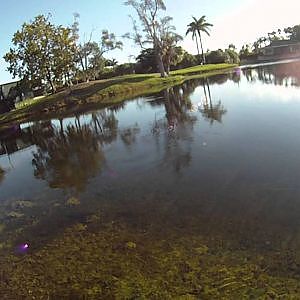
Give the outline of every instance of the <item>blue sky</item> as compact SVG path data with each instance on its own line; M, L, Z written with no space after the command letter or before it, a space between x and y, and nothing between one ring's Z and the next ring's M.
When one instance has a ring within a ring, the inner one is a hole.
M264 34L276 28L300 23L298 15L300 5L297 0L284 0L284 7L281 0L172 0L166 0L167 13L174 18L174 24L180 34L184 35L186 31L186 26L192 15L197 16L206 15L208 20L214 24L211 37L205 39L205 48L214 49L226 47L230 43L234 43L239 47L244 43ZM128 16L134 12L123 5L123 0L29 0L11 0L2 2L1 11L6 13L1 14L0 25L1 30L0 37L0 83L11 81L12 77L6 70L7 66L2 58L5 53L9 50L13 34L20 28L23 23L32 19L37 15L51 13L53 23L67 25L72 24L74 12L78 12L80 16L81 39L93 30L93 40L99 40L101 29L108 29L120 36L131 30L131 22ZM116 58L120 62L127 62L130 55L136 55L140 50L129 41L125 41L124 51L115 51L108 56ZM195 53L196 49L190 38L186 38L181 45L188 51ZM287 12L283 12L285 7L288 7Z

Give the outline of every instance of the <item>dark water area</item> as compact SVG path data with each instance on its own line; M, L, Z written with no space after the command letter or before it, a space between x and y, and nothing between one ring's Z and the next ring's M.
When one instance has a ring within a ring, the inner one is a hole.
M293 62L245 69L237 69L230 73L191 81L154 95L143 97L115 106L65 119L55 119L16 126L0 131L0 244L6 253L21 243L29 242L32 253L40 250L72 225L84 222L97 212L105 222L119 223L138 235L142 232L151 232L156 239L200 237L213 253L217 248L226 251L246 251L247 255L265 258L266 272L299 280L300 271L300 62Z

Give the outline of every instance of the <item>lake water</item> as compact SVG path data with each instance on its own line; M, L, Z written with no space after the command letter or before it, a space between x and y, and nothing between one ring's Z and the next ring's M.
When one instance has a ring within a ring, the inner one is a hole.
M131 237L143 241L141 234L151 232L151 240L186 240L182 247L190 248L193 239L200 237L209 249L208 255L215 255L214 250L234 253L246 260L255 257L255 264L260 266L267 276L299 281L300 266L300 62L292 62L234 70L228 73L190 81L157 94L138 98L118 105L59 120L42 121L13 127L1 131L0 136L0 207L0 244L4 253L13 253L16 246L27 242L30 246L29 256L39 253L47 244L61 236L65 230L76 224L87 224L87 220L97 212L105 224L116 223L132 233ZM266 293L265 287L254 287L262 290L260 296ZM127 244L134 249L139 243ZM289 287L285 287L286 296L290 293ZM205 294L198 293L186 292L198 296Z

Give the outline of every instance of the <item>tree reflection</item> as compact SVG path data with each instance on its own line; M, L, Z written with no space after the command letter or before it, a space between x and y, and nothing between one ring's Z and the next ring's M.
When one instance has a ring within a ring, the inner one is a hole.
M120 130L120 135L121 139L126 146L129 146L135 143L136 141L136 135L140 133L140 129L137 123L132 127L129 127L122 130Z
M1 183L4 179L5 175L5 172L1 167L0 165L0 185Z
M209 120L212 125L215 121L222 123L222 119L223 115L227 113L227 111L222 104L221 101L218 101L217 104L213 104L210 88L209 81L208 79L204 79L203 83L204 95L203 107L200 110L205 119Z
M79 192L84 191L88 181L99 173L105 164L105 158L102 149L102 144L110 143L116 139L117 135L116 131L118 122L112 113L108 114L105 111L92 114L92 121L88 124L81 124L80 117L76 118L75 123L64 128L62 119L58 128L50 122L48 130L42 130L38 122L32 129L36 138L35 143L38 147L37 151L33 153L33 158L32 162L34 169L34 174L36 178L46 180L51 188L72 189Z
M165 109L165 118L155 119L152 128L152 133L158 133L162 130L168 129L169 132L175 131L179 125L182 127L188 123L192 124L196 122L197 118L190 113L193 107L190 96L196 88L198 86L195 81L189 83L187 82L180 86L175 87L167 89L162 92L157 96L155 100L151 102L150 101L151 105L163 105Z
M255 69L244 69L243 72L244 75L249 82L261 81L265 84L270 84L284 86L288 87L291 86L295 86L300 87L300 63L298 60L297 62L277 64L273 65L266 65L258 67Z
M193 82L188 82L179 87L173 87L162 92L156 103L158 102L164 105L165 111L165 116L162 118L155 118L152 127L152 133L154 134L156 141L156 145L159 151L163 148L163 162L162 167L172 166L173 169L178 173L190 165L192 158L191 152L192 134L195 122L197 121L197 117L191 113L193 107L190 96L197 86L197 84L194 80Z
M55 130L52 139L45 143L45 139L38 150L34 153L32 162L34 167L34 175L40 179L46 180L52 188L73 188L78 191L82 191L90 178L96 175L104 160L104 157L98 142L90 129L86 124L79 129L72 125L71 124L63 134Z

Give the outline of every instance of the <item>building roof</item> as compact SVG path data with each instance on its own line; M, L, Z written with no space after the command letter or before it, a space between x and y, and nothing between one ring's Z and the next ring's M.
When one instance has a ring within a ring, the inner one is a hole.
M274 40L276 41L272 41L270 45L264 48L274 47L272 48L277 47L285 47L295 45L299 45L300 43L299 41L283 40Z
M11 81L13 82L3 83L5 84L0 84L0 86L4 87L7 86L12 86L16 85L21 81Z

